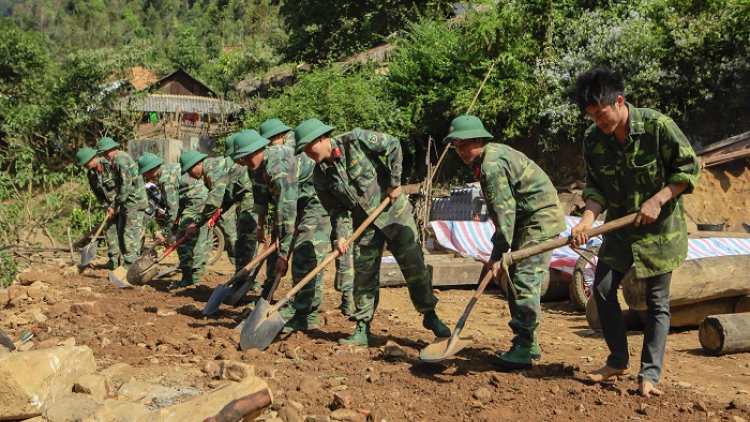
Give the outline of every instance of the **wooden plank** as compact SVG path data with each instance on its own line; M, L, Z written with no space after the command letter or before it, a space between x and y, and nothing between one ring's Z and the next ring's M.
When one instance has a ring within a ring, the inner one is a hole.
M398 264L394 262L395 263L381 263L379 278L379 286L392 287L405 286L406 284L405 280ZM453 260L453 256L449 254L434 254L430 255L425 255L425 261L428 265L433 262Z
M709 152L720 149L724 147L732 145L750 138L750 132L746 132L741 134L713 143L695 152L699 156Z
M704 158L705 157L701 157L701 160L704 167L710 167L721 164L741 158L750 156L750 149L745 149L733 152Z
M483 266L483 264L472 259L464 258L457 258L447 261L438 261L430 263L426 266L432 279L433 286L446 286L475 285L479 282Z

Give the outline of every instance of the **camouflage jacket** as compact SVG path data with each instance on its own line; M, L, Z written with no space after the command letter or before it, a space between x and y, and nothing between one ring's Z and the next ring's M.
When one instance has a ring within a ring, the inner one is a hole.
M315 161L310 158L304 153L301 153L295 156L298 162L298 172L299 194L297 201L298 220L304 215L328 218L328 213L321 203L319 199L314 185L313 176L316 165Z
M337 237L349 238L352 227L352 217L357 224L364 221L387 196L387 188L400 186L402 170L402 152L399 140L386 134L356 128L351 131L338 136L331 140L334 158L332 163L325 160L315 167L313 176L315 188L320 201L329 213ZM377 217L374 223L388 239L393 239L412 216L412 207L404 194Z
M109 206L114 209L121 207L136 210L145 210L148 206L146 192L142 176L139 173L137 164L130 155L123 151L117 150L110 164L110 168L115 181L116 193L114 199Z
M158 172L157 186L166 206L166 221L172 223L175 221L168 221L175 218L179 213L180 200L179 195L180 184L182 180L180 166L178 163L162 164Z
M285 145L273 145L265 149L261 166L256 171L256 181L253 185L256 212L261 215L267 215L269 202L275 205L275 220L274 229L278 233L279 243L279 256L288 257L290 252L297 219L297 208L299 192L298 173L298 161L294 154L294 150Z
M233 204L238 204L238 210L241 211L245 210L252 211L254 206L253 187L251 177L251 173L247 167L235 164L232 159L226 158L225 162L227 174L227 184L225 193L221 208L227 211Z
M203 171L201 179L208 190L207 197L201 213L196 218L195 222L199 227L208 222L215 213L222 207L227 190L229 178L227 171L229 167L226 162L228 160L223 157L208 157L203 162Z
M491 257L498 261L508 249L517 250L528 241L555 238L566 229L565 217L557 196L557 191L546 173L535 163L522 153L511 148L506 145L492 142L484 146L480 157L479 178L483 193L488 205L489 216L495 225L496 231L492 238L493 248Z
M607 211L606 220L610 221L638 211L643 203L670 183L688 183L688 188L682 193L692 193L700 174L700 165L690 143L671 118L651 109L633 107L629 104L629 132L622 146L612 134L606 135L594 124L586 131L584 139L584 154L587 186L583 193L583 198L595 200ZM657 221L638 227L633 226L603 235L604 242L599 252L599 258L616 271L625 272L635 262L637 277L644 278L667 273L678 267L687 257L687 230L682 198L678 196L664 204Z
M102 157L97 157L96 162L96 166L92 169L87 171L87 177L92 191L101 206L106 209L110 204L114 202L116 194L116 184L109 161Z
M293 130L290 130L284 135L283 140L283 145L290 147L293 151L295 149L296 143L295 135Z
M178 192L179 198L179 208L175 223L179 223L183 227L197 221L201 215L208 196L208 190L201 179L193 179L187 173L181 176L179 183L179 188Z

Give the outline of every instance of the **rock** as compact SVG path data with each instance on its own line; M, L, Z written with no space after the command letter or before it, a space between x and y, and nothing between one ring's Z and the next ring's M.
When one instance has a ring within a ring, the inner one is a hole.
M369 373L371 374L367 374L365 378L369 383L376 383L380 378L380 376L376 373Z
M304 422L329 422L328 418L324 416L308 415L307 417L306 415Z
M741 417L737 416L733 416L732 422L747 422L747 420Z
M83 315L100 316L101 314L95 302L91 301L89 302L84 302L78 303L71 305L70 311L78 315Z
M344 408L348 408L354 400L353 396L347 392L338 392L334 394L333 400L329 407L331 410L335 410Z
M164 309L159 308L158 310L157 308L156 315L159 317L166 317L176 315L176 313L174 310Z
M747 413L750 413L750 399L748 399L744 397L739 397L741 398L736 398L732 400L729 404L729 408L736 408L741 410Z
M70 347L74 347L76 345L76 341L74 337L71 337L67 339L59 343L58 342L58 346Z
M302 414L304 409L304 407L301 403L291 400L290 400L286 403L290 406L295 409L298 413Z
M389 360L405 359L408 358L408 353L399 345L391 340L388 340L384 347L383 354L383 358Z
M492 395L490 391L486 388L482 387L475 391L473 395L474 398L482 402L483 403L488 403L492 401Z
M29 298L37 302L41 301L44 299L46 287L45 288L41 288L35 284L39 283L41 282L37 282L27 288L27 294Z
M206 361L201 367L201 371L203 372L212 379L219 378L221 371L220 366L215 363L210 361Z
M1 289L0 290L0 309L4 308L8 303L10 298L8 289L3 288Z
M255 369L253 366L240 362L229 360L223 360L220 365L220 378L239 382L240 381L246 378L255 376Z
M654 407L644 403L641 403L637 411L637 413L644 414L642 415L652 416L654 413L655 409Z
M118 391L119 395L118 399L120 400L149 405L153 403L169 403L180 397L183 393L180 389L152 384L136 381L131 381L122 385Z
M64 397L45 410L43 420L46 422L66 422L73 421L92 422L96 421L119 422L147 422L151 420L151 412L145 405L124 402L120 402L115 400L108 400L103 403L98 402L91 396L80 394L72 394Z
M686 382L681 381L676 383L677 386L683 388L688 388L692 387L691 384Z
M60 348L43 349L22 353L12 353L0 355L0 378L3 384L0 394L0 420L11 419L24 419L40 415L52 403L71 391L76 380L84 374L93 373L96 369L93 353L88 347L58 347Z
M585 412L585 407L581 404L576 404L574 407L574 409L576 412L583 413Z
M155 410L151 412L151 421L170 422L202 421L205 419L215 415L231 402L235 400L268 388L267 384L262 380L256 377L251 376L237 383L229 383L224 388L218 389L188 401L172 406ZM251 421L255 419L267 409L263 407L256 412L246 416L243 420Z
M102 402L107 399L115 397L117 392L111 380L106 376L98 374L87 374L78 378L73 388L73 392L91 395L95 400Z
M706 405L703 401L698 401L693 404L693 408L699 411L706 412L708 411L708 409Z
M8 304L12 306L19 306L20 303L28 298L27 290L27 286L15 285L11 285L7 290L9 297Z
M366 422L366 417L356 411L349 409L340 409L332 412L330 415L331 420L339 421L358 422Z
M40 342L37 346L37 348L42 349L46 348L57 347L60 340L56 337L52 337Z
M178 350L181 348L182 344L181 342L177 340L172 337L164 335L160 337L157 341L157 345L164 344L165 344L169 345Z
M300 415L293 407L289 406L282 406L279 410L278 417L280 418L285 422L304 422L303 418Z
M100 370L100 374L107 376L118 376L129 372L133 369L129 364L125 363L117 363L101 371Z

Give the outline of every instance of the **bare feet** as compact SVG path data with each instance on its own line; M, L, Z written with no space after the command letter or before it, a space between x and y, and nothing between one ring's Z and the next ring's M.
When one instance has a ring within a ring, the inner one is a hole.
M605 366L597 370L591 372L587 375L588 379L594 382L602 382L607 381L614 377L621 375L629 375L631 372L630 368L620 369L614 368L607 366Z
M646 397L650 397L652 396L659 397L663 395L663 391L657 389L653 383L647 380L642 379L639 383L638 392L641 396Z

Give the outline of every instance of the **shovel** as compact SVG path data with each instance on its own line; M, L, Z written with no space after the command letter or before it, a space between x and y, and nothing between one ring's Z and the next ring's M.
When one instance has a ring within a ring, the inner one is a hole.
M97 254L98 238L103 229L108 221L106 218L105 218L100 225L96 231L93 235L89 244L84 247L81 251L81 261L79 267L83 268L88 266Z
M235 306L239 300L245 296L254 282L261 268L262 262L257 264L252 275L242 284L238 285L236 281L233 284L232 289L229 294L225 298L224 303L231 306ZM275 243L269 247L262 253L264 262L270 254L277 248L277 244Z
M242 327L240 339L240 345L242 350L253 348L264 350L271 342L287 322L282 316L278 314L278 310L285 304L300 290L306 285L322 270L331 262L341 255L336 249L326 257L323 261L288 292L272 307L269 302L262 298L258 299L254 309L245 321ZM349 245L360 236L365 229L369 226L386 207L390 201L387 196L367 219L359 226L352 236L346 240L345 245Z
M420 354L420 359L426 362L433 363L441 361L454 355L471 343L471 338L460 339L460 334L473 307L492 278L492 272L488 271L478 287L474 295L468 304L463 314L457 323L450 337L438 339L423 349ZM515 287L507 275L509 266L533 256L553 250L567 245L572 241L572 237L566 237L512 252L503 254L502 263L502 277L506 278L507 284L514 295L516 295ZM588 230L585 234L592 237L628 226L634 223L636 213L629 215Z
M240 279L246 275L255 265L257 267L252 277L256 276L263 260L274 251L276 250L276 243L267 248L231 277L226 283L217 285L209 299L203 311L202 310L203 315L211 315L216 312L225 299L229 294L233 285ZM249 280L244 284L250 284Z
M110 273L109 280L119 286L125 285L126 287L132 284L144 284L149 282L158 272L156 265L164 259L189 238L185 235L167 249L160 257L155 260L151 257L149 253L137 259L127 270L121 266ZM211 228L219 218L222 210L218 210L208 222L208 227Z

